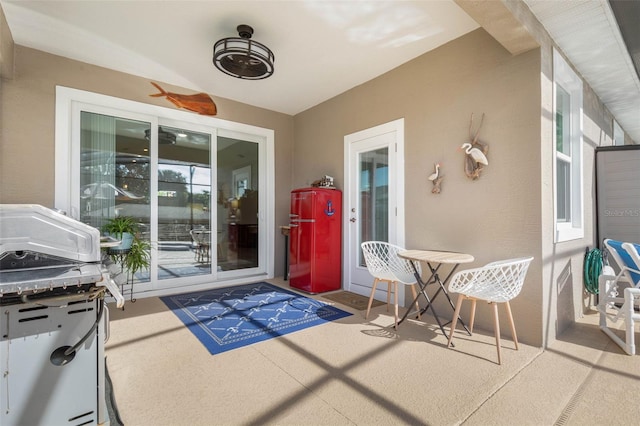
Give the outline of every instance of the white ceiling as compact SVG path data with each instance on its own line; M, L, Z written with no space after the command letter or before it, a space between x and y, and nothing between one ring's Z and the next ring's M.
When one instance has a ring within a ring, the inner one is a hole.
M57 1L1 0L2 6L16 44L164 82L288 114L296 114L367 81L438 46L477 28L478 24L461 10L453 1L337 1L310 0L288 1ZM268 79L255 81L242 80L222 74L212 63L213 44L221 38L238 36L236 28L241 23L254 27L253 39L268 46L275 53L275 74Z
M365 82L447 42L478 28L478 24L451 0L385 1L381 0L191 1L0 0L15 43L58 55L210 94L287 114L296 114ZM640 143L640 84L606 0L524 0L633 139ZM222 38L237 36L237 24L249 24L255 29L253 39L267 45L275 53L275 74L268 79L255 81L241 80L226 75L216 69L212 62L213 43Z

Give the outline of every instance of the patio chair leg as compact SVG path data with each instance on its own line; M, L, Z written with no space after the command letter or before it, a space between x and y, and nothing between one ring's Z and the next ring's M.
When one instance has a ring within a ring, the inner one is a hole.
M378 278L374 278L374 282L373 282L371 294L369 298L367 310L365 315L365 319L368 319L368 316L370 312L370 308L371 308L375 293L376 288L379 281L379 279Z
M387 281L388 288L387 291L387 304L386 311L389 312L390 299L390 295L392 290L392 283L391 281Z
M471 301L471 308L469 326L469 332L473 334L474 320L475 322L476 304L477 300L473 298L469 298Z
M512 333L512 337L515 345L515 349L518 350L518 341L515 326L512 315L512 313L509 302L508 300L505 304L506 309L510 323L510 325Z
M394 326L397 331L398 325L398 291L397 293L398 284L395 280L393 283L394 301Z
M625 340L628 351L632 354L636 353L635 344L635 320L637 317L635 311L635 306L638 302L633 294L637 295L637 287L623 289L625 303L621 309L626 309L624 324L625 322Z
M497 304L498 303L492 302L489 303L492 305L494 317L494 325L496 342L498 359L498 364L501 364L501 352L500 333L500 329L498 313Z
M416 287L415 289L416 284L410 285L412 294L414 300L416 300L415 307L417 311L417 319L421 320L421 316L419 304L417 300L417 294Z
M467 297L463 296L465 295L459 294L454 312L454 314L451 325L450 333L447 345L447 347L451 347L453 336L458 319L462 304L463 300Z

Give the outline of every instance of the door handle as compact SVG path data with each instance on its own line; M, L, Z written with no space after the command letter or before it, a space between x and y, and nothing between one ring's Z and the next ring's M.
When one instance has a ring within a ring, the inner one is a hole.
M351 218L350 221L351 222L353 223L356 222L356 218Z

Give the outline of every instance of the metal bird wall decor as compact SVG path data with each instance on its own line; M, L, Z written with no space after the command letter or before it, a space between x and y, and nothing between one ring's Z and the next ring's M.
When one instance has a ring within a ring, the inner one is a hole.
M489 164L487 156L489 149L488 145L479 140L479 135L484 119L484 112L477 130L473 136L472 134L473 120L473 114L472 112L469 129L469 137L471 142L464 143L460 148L464 150L465 154L464 170L467 177L473 180L477 180L485 166Z
M440 171L441 165L440 163L436 163L434 166L434 170L435 170L428 178L428 180L432 182L433 186L431 192L435 194L439 194L441 191L440 185L442 181L444 176L442 176Z
M203 115L215 116L217 113L217 106L208 94L204 93L200 93L189 95L178 94L166 91L157 84L153 82L150 83L161 92L160 93L148 95L152 97L164 97L178 107Z

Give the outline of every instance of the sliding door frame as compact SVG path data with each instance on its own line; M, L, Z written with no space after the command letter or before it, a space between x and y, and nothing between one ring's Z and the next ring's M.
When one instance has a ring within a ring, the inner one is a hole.
M215 129L217 135L234 134L251 136L251 141L258 142L259 152L259 207L258 218L259 228L258 267L216 274L206 275L205 282L198 282L197 277L192 280L193 284L179 287L180 291L219 287L223 285L244 283L261 279L273 278L274 273L275 233L275 143L273 130L172 109L65 87L56 86L55 144L55 188L54 207L66 211L70 217L79 218L79 175L80 127L79 118L81 110L150 122L152 131L151 138L157 138L157 127L164 122L179 122L188 123L197 128L207 127ZM158 285L159 280L153 279L147 289L144 285L136 288L144 292L140 297L152 296L171 293L173 289ZM211 141L212 186L216 183L216 140ZM152 146L150 156L152 177L157 176L158 152ZM158 208L157 197L151 196L151 222L157 223ZM152 178L151 194L158 194L157 178ZM151 236L152 241L158 241L157 229ZM157 264L151 265L153 271L157 268ZM216 219L212 212L212 220Z

